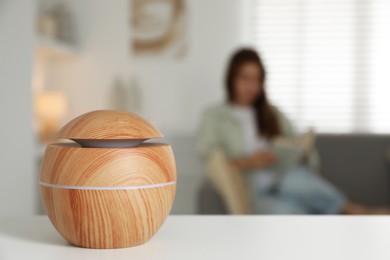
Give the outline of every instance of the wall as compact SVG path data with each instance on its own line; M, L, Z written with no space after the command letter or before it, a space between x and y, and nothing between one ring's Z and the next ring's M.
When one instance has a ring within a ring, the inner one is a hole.
M112 108L112 90L116 79L120 79L125 84L135 83L140 92L141 106L138 112L150 120L168 136L194 134L200 113L207 106L223 98L223 75L227 59L231 52L241 43L242 35L241 2L237 1L216 0L207 2L187 0L188 18L188 31L189 53L182 59L166 58L141 58L133 56L129 47L131 36L129 25L131 1L126 0L112 1L71 0L66 2L73 12L77 30L78 46L77 55L73 60L51 64L46 87L63 89L69 97L70 105L70 111L64 122L77 115L93 109ZM45 1L51 3L55 1Z
M0 116L1 120L0 127L0 141L1 145L0 154L0 215L18 215L33 214L36 202L34 192L37 188L37 180L34 175L33 160L33 142L31 102L31 73L33 38L34 12L33 2L28 0L1 0L0 5Z
M92 110L101 109L106 109L111 107L111 93L115 80L118 78L125 81L129 78L131 67L128 51L129 28L128 25L128 8L129 4L127 0L107 1L81 0L66 0L66 6L71 10L74 20L74 25L76 37L75 56L70 59L56 61L52 61L49 67L45 84L47 89L61 89L68 96L69 102L69 112L63 123L78 115ZM45 0L40 3L46 5L54 4L57 2L65 2L60 0Z
M195 132L200 115L204 108L224 98L223 87L223 79L226 63L230 54L242 42L241 17L242 2L230 0L198 1L188 0L187 5L188 14L189 50L187 56L180 60L166 58L162 59L154 58L133 58L132 74L142 91L143 103L143 114L150 119L167 135L191 135Z

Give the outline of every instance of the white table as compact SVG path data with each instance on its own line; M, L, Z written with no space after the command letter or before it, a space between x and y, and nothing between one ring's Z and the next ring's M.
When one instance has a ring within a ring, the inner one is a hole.
M277 217L249 216L170 216L155 237L147 243L137 247L122 249L101 250L77 248L70 245L56 232L47 218L43 216L38 217L16 217L0 218L0 260L27 259L85 260L138 259L240 259L279 259L299 260L308 259L314 260L323 259L329 260L340 259L367 259L371 260L390 259L390 217L354 217L336 216L332 217L308 216L281 216Z

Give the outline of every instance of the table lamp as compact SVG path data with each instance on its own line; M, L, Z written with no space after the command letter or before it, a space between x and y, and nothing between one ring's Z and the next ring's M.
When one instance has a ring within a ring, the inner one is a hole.
M60 122L66 114L67 110L67 101L65 96L62 92L58 91L43 91L36 96L35 103L35 113L39 123L39 136L42 142L47 142L52 139L56 132L59 130Z

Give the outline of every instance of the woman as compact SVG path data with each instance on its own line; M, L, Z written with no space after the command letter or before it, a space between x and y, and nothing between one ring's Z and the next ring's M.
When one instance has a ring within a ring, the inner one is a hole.
M369 208L351 202L339 191L329 183L324 180L317 175L319 162L315 152L308 156L306 165L298 167L290 172L285 173L281 179L269 168L279 159L269 149L270 141L276 137L281 136L294 137L294 131L290 123L282 113L269 102L264 85L266 77L266 72L260 58L256 52L250 49L242 49L233 55L228 68L226 80L227 102L207 110L202 121L198 137L198 149L202 156L207 158L215 148L221 148L230 160L231 164L243 173L253 212L257 214L362 214L371 213Z

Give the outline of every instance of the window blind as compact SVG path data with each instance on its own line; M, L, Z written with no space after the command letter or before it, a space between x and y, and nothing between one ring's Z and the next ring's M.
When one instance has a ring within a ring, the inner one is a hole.
M390 1L380 0L251 0L250 17L250 40L262 56L268 73L267 88L271 101L293 120L298 129L313 127L320 132L365 132L384 133L390 131Z

